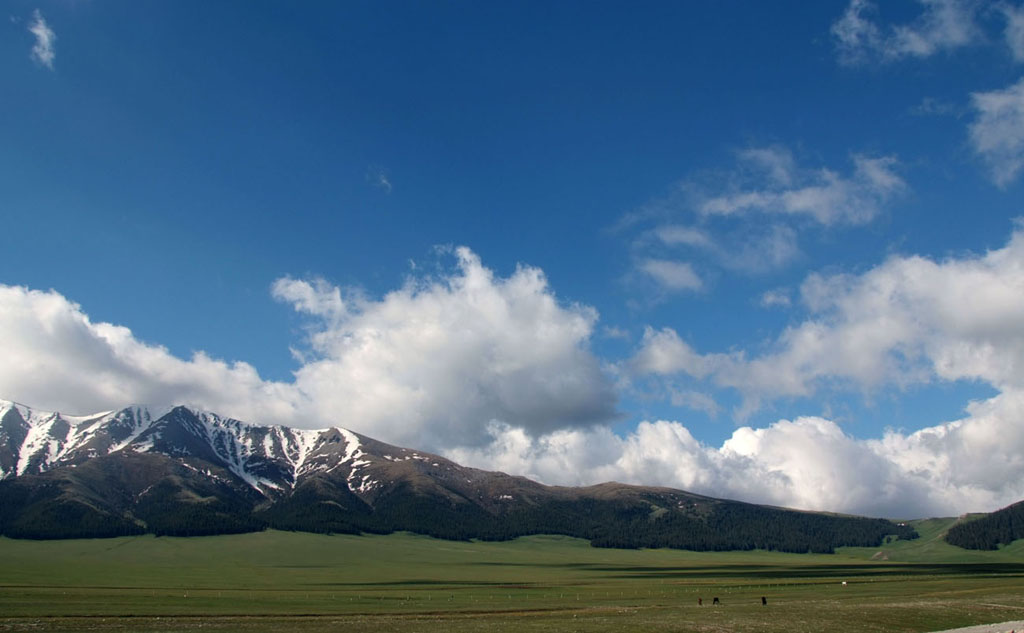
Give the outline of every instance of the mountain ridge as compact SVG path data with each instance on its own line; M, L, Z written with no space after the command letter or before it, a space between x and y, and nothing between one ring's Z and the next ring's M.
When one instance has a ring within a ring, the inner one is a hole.
M336 426L316 431L251 424L188 406L152 407L140 405L84 416L67 416L0 400L0 534L36 538L54 538L142 533L193 535L259 530L268 527L316 532L381 533L405 530L451 539L478 538L500 540L528 534L551 533L588 538L594 545L624 547L674 547L686 549L777 549L787 551L831 551L840 545L873 545L890 535L912 538L912 531L886 520L790 510L713 498L671 488L635 486L610 482L584 487L547 486L522 477L462 466L436 454L390 445Z

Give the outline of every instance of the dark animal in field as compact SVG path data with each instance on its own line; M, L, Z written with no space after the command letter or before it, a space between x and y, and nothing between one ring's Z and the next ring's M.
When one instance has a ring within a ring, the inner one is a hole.
M761 599L762 606L766 606L767 604L767 602L766 597L762 596Z
M720 601L718 597L714 597L713 600L713 605L719 605L720 603Z

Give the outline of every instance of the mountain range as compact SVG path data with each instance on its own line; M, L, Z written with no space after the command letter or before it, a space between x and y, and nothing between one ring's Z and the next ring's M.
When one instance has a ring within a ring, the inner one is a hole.
M588 538L595 547L669 547L698 550L765 549L799 552L829 552L842 545L875 546L888 537L915 538L913 528L881 519L798 511L713 498L673 489L608 483L585 487L548 486L520 477L462 466L435 454L389 445L339 427L316 430L250 424L194 408L133 406L93 415L70 416L0 400L0 534L16 538L80 538L148 533L186 536L244 532L269 528L330 533L386 533L403 530L444 538L502 540L528 534L549 533Z

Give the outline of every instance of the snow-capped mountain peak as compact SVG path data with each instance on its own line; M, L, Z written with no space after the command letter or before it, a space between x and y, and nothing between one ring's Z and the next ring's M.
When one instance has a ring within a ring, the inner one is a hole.
M41 411L10 401L0 400L0 479L42 473L59 466L76 464L91 458L123 451L161 453L178 459L197 458L226 468L262 494L293 487L304 476L345 466L354 471L362 455L359 437L346 429L303 430L280 426L260 426L221 416L212 412L185 406L149 407L141 404L85 416L70 416L55 412Z

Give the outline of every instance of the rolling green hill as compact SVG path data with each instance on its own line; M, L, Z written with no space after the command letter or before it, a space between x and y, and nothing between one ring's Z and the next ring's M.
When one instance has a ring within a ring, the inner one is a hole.
M1024 539L996 551L982 550L969 550L950 544L947 540L947 533L958 526L965 524L965 519L955 518L931 518L920 520L910 521L909 525L919 534L919 538L911 540L897 540L870 548L842 548L837 552L844 556L880 561L917 563L968 564L1001 563L1024 563Z
M950 529L946 538L948 542L962 548L978 550L991 550L1010 545L1016 541L1024 539L1024 500L992 513L961 522Z

